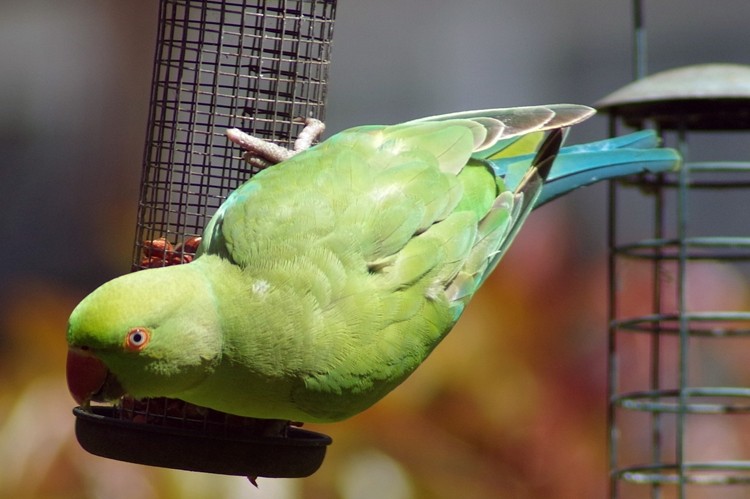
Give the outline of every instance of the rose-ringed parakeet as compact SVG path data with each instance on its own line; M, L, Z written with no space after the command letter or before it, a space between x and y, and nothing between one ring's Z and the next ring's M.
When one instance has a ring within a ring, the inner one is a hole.
M655 133L647 131L584 145L560 148L567 128L593 115L593 109L576 105L553 105L467 112L421 119L393 126L365 126L346 130L255 175L231 194L206 226L196 260L188 264L140 271L111 280L86 297L70 315L68 334L68 384L77 401L104 400L126 392L135 398L168 397L240 416L327 423L347 418L371 406L410 375L453 327L471 298L502 257L531 210L578 187L606 178L676 169L680 159L674 150L659 148ZM234 130L230 137L242 143L241 133Z

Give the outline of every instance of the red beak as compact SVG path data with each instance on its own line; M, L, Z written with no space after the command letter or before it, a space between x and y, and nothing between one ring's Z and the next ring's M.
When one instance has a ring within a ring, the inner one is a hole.
M83 404L95 398L95 395L101 392L108 378L108 370L104 363L85 350L74 348L70 348L67 357L67 361L66 372L68 387L73 397L78 404Z

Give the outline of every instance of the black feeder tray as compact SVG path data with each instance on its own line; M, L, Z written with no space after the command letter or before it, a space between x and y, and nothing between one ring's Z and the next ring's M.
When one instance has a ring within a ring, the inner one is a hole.
M122 419L118 417L117 407L93 406L86 409L78 406L72 410L76 418L75 431L78 442L86 451L99 456L138 464L218 474L274 478L297 478L312 475L320 466L325 456L326 448L333 441L329 436L295 427L287 428L285 436L264 436L238 435L230 433L208 434L186 428L180 428Z
M682 128L693 130L747 130L750 126L750 65L719 63L710 63L687 66L663 71L635 81L610 94L595 104L597 109L620 117L630 127L641 128L648 119L656 123L660 128L670 130Z

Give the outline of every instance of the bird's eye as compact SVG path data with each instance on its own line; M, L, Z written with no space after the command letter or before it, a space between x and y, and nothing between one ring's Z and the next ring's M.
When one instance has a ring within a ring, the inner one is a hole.
M150 331L147 329L142 327L138 327L130 330L127 335L125 341L125 348L130 351L137 352L142 350L150 342Z

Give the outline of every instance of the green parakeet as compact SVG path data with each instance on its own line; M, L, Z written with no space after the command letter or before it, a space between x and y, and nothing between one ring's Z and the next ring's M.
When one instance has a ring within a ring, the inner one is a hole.
M111 280L86 297L71 314L68 332L68 383L77 402L114 398L124 391L136 398L170 397L240 416L328 423L347 418L374 404L411 374L453 327L471 298L502 257L531 210L578 187L606 178L675 169L680 162L676 151L660 148L654 132L646 131L580 146L560 148L566 128L589 117L595 111L579 105L553 105L467 112L421 119L393 126L365 126L346 130L252 177L229 196L206 227L196 260L188 264L140 271Z

